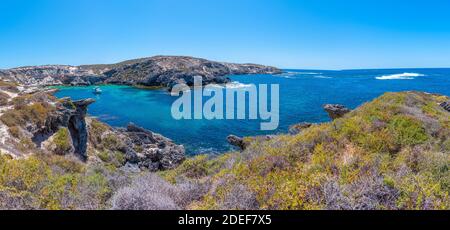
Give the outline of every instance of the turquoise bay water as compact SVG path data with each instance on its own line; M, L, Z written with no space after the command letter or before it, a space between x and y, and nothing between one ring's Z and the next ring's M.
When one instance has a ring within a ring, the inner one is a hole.
M132 122L172 139L177 143L185 145L189 154L225 152L231 148L226 141L226 137L230 134L241 136L248 136L279 133L287 132L289 125L301 122L322 122L329 121L327 114L322 110L322 105L329 103L338 103L354 108L381 95L385 92L392 92L414 90L450 95L450 69L403 69L399 70L347 70L343 71L305 70L286 70L286 73L278 75L244 75L230 76L231 80L244 84L280 84L280 127L274 131L259 131L260 120L174 120L171 115L171 105L178 98L170 96L166 90L146 90L125 86L101 86L103 92L100 96L92 94L93 87L63 87L56 93L56 97L70 97L74 99L95 98L96 102L89 107L89 114L115 127L122 127Z

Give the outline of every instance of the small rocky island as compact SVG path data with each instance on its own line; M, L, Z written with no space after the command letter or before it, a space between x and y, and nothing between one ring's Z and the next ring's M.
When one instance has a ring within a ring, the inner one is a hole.
M34 66L17 68L5 70L0 70L0 79L7 80L29 86L71 85L113 84L138 85L156 87L166 87L171 88L174 84L182 83L192 86L194 76L202 76L204 84L215 83L226 83L231 81L225 76L235 74L274 74L281 73L281 70L274 67L252 64L239 64L211 61L199 58L180 56L155 56L153 57L124 61L116 64L106 64L75 66L59 65Z

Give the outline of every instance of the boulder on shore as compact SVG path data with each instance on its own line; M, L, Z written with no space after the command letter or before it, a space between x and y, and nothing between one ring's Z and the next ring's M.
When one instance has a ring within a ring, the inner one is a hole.
M233 135L229 135L227 138L228 143L239 148L241 150L245 150L247 146L246 143L245 143L243 138Z
M440 104L441 107L447 111L450 112L450 101L446 102L444 102Z
M312 126L312 123L305 122L301 122L303 123L296 124L289 127L289 134L294 135L298 134L303 130Z
M323 107L328 114L331 119L335 120L335 119L343 117L343 116L351 111L351 110L344 106L345 105L337 104L327 104Z

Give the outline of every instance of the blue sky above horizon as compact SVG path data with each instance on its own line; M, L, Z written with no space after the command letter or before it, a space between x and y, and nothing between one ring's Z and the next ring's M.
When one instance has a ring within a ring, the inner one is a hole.
M187 55L222 61L245 63L249 62L271 65L283 68L313 69L420 68L450 67L450 0L409 1L403 0L390 1L386 0L215 0L23 0L2 0L0 7L0 69L27 65L64 64L72 65L119 62L123 60L156 55Z

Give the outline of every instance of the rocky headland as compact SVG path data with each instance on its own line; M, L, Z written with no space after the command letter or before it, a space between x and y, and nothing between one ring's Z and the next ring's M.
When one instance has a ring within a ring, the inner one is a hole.
M179 56L155 56L148 58L144 58L126 61L115 64L106 64L75 66L59 65L33 66L16 68L5 70L0 70L0 79L19 83L26 86L74 85L113 84L138 85L156 87L166 87L170 88L177 83L183 83L192 86L194 76L202 76L204 84L215 83L219 84L231 81L225 76L233 74L274 74L281 73L281 70L274 67L252 64L239 64L211 61L199 58Z

